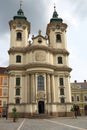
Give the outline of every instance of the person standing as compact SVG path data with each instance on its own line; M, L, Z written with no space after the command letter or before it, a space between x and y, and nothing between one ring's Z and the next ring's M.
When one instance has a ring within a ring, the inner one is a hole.
M74 112L75 118L77 118L78 112L78 106L74 104L73 109L74 107Z

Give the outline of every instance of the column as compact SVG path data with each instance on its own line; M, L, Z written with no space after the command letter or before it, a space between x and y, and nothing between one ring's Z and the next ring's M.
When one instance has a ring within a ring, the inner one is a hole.
M44 74L44 89L46 95L46 74Z
M31 102L35 102L35 81L34 74L32 74L31 77Z
M47 74L47 103L51 103L51 96L50 83L50 76L51 75Z
M54 79L54 75L51 75L51 90L52 96L51 94L52 98L50 99L52 99L52 103L56 102L55 101L55 84Z
M35 73L35 103L37 100L37 73Z
M30 103L31 101L31 84L30 80L31 76L29 75L27 75L27 103Z

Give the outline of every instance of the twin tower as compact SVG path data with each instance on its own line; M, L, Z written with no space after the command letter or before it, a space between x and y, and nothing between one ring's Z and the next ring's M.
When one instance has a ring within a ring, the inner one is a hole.
M20 114L21 117L29 117L38 114L45 114L55 116L70 116L70 110L72 105L71 100L70 76L71 69L68 65L68 60L69 52L67 51L66 34L67 24L63 23L63 21L60 17L59 19L55 6L54 9L53 15L50 21L47 25L46 31L46 35L45 37L41 35L40 29L37 36L32 35L32 42L28 41L30 32L30 22L27 21L27 19L24 14L23 10L20 8L17 13L18 14L12 18L14 19L9 22L10 28L10 47L8 52L9 54L9 64L8 68L9 78L9 109L8 107L9 116L11 116L12 112L12 108L15 106Z

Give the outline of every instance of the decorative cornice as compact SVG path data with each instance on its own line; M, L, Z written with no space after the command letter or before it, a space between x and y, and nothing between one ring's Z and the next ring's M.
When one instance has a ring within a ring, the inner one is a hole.
M38 49L48 51L54 54L64 54L69 55L69 52L67 50L63 49L59 49L48 46L40 45L32 45L34 46L30 45L32 46L22 47L13 47L9 49L8 53L10 54L11 53L15 53L20 52L21 53L25 53L25 54L31 51L38 50L40 50Z
M34 68L40 68L53 69L55 71L64 71L71 72L72 69L70 67L66 66L57 66L45 63L28 63L30 64L22 65L11 65L7 67L9 68L6 68L10 71L11 70L23 70L27 71L27 69Z

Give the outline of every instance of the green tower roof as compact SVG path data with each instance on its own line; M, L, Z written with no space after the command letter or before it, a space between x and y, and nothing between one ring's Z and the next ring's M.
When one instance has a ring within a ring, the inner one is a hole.
M24 13L22 9L21 8L17 11L17 15L13 17L14 21L16 19L28 20L27 19L24 15Z
M64 21L60 18L58 18L58 13L57 15L56 7L54 5L54 10L52 18L50 19L50 23L57 22L61 22Z

